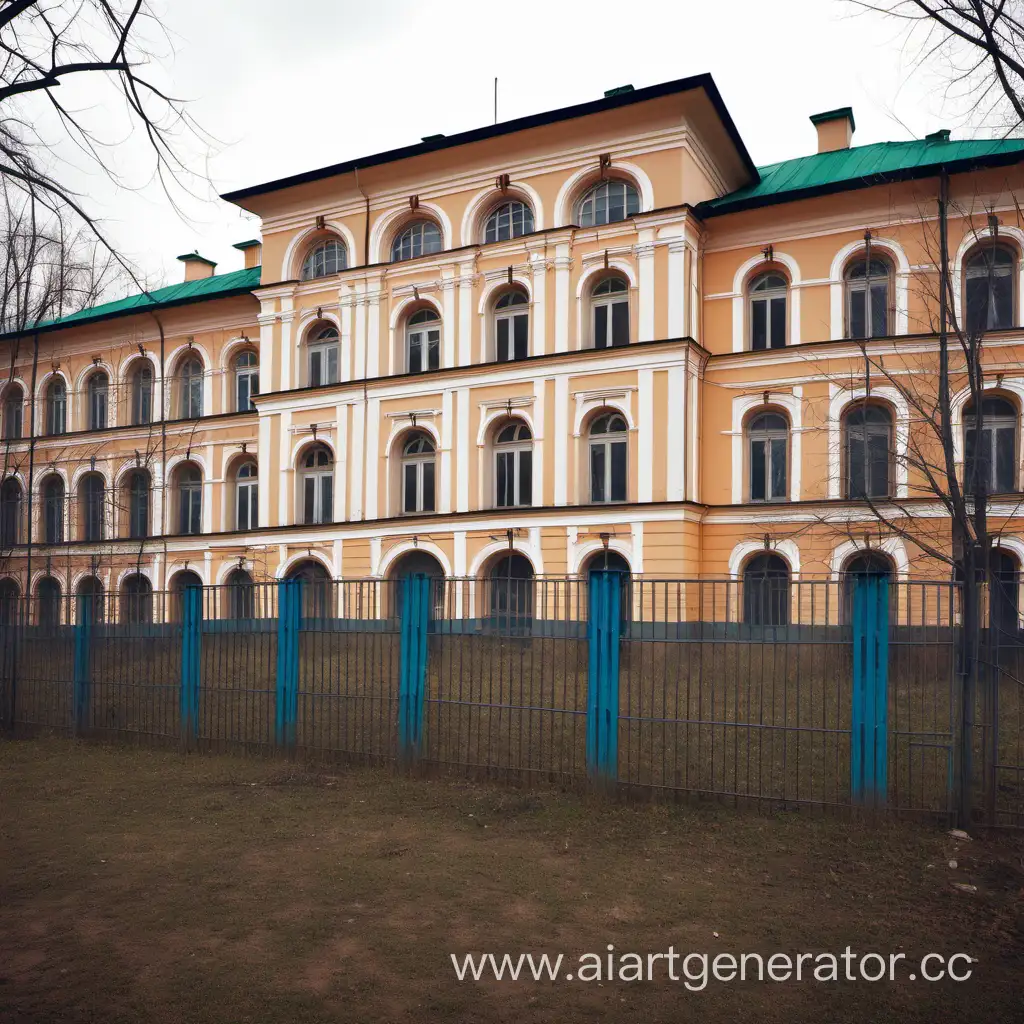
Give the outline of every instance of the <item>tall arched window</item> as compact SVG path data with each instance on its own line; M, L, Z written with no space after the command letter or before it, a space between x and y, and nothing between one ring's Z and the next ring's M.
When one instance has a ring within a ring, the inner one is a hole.
M1019 592L1020 588L1020 565L1014 554L999 548L993 548L990 553L990 580L989 623L992 629L997 631L994 638L998 642L1010 638L1015 638L1020 626Z
M1008 493L1016 490L1017 417L1017 409L1008 399L998 396L983 398L980 426L973 402L966 404L963 415L964 427L965 487L970 494L980 490L992 494Z
M530 561L522 554L513 553L502 556L494 562L489 573L489 614L495 618L499 629L515 630L529 624L523 621L532 618L534 605L534 572Z
M751 282L749 290L750 343L751 350L761 350L785 347L787 335L787 306L788 282L780 273L770 271L759 275Z
M91 374L87 383L87 429L96 430L106 429L108 422L109 392L109 377L105 371L100 370Z
M180 415L182 419L194 419L203 416L203 365L197 357L188 357L182 362L179 373L180 378L181 396Z
M43 496L43 520L44 536L43 540L45 544L61 544L64 540L65 502L65 487L62 478L56 475L52 475L44 481L42 490Z
M442 251L443 243L440 229L434 222L427 220L418 220L406 226L394 239L391 250L391 261L396 262Z
M10 577L4 577L0 582L0 625L10 626L20 620L20 589L16 581Z
M227 616L232 619L250 619L254 617L255 609L255 586L251 576L245 569L237 568L228 575L226 582L227 604Z
M318 244L308 251L304 261L301 274L302 280L308 280L333 275L347 268L347 247L340 239L328 239Z
M7 549L21 543L22 509L22 489L18 480L14 477L8 477L0 487L0 548Z
M842 621L850 625L853 621L853 595L857 580L869 576L884 577L891 580L893 573L893 564L888 556L879 551L862 551L849 559L843 567L843 589L842 598L843 604ZM895 613L895 593L890 592L891 611Z
M428 308L414 314L407 320L406 335L406 371L412 373L438 369L440 360L440 339L441 319L437 312Z
M301 469L301 490L303 505L303 522L307 524L321 524L333 522L333 484L334 460L329 450L324 445L314 445L302 456Z
M749 625L762 626L779 626L788 624L790 612L790 577L788 564L778 555L768 553L755 556L748 561L743 572L743 622Z
M340 341L337 329L332 325L313 327L307 338L308 366L308 382L310 386L317 386L337 383L339 379L339 363Z
M254 529L258 526L258 468L255 460L249 460L240 464L236 472L235 496L236 518L236 529L240 532L245 532Z
M79 493L82 539L86 541L99 541L104 539L105 507L105 485L103 477L96 473L90 473L83 477L79 489Z
M178 530L179 534L194 535L202 533L202 475L199 467L192 463L186 463L178 467L176 474L176 486L178 501Z
M619 221L638 213L640 208L639 195L636 189L631 183L620 180L606 180L594 186L583 195L578 204L577 221L580 226L585 227L599 226Z
M22 437L23 429L23 416L24 398L22 390L19 385L13 384L5 391L3 401L3 435L5 440L17 440Z
M153 622L153 597L152 586L148 578L140 573L135 573L126 577L122 584L120 616L122 623L131 624L147 624Z
M990 244L980 248L966 260L965 271L966 329L972 334L1009 328L1014 326L1016 262L1016 252L1007 246Z
M628 433L627 423L622 415L617 413L608 413L598 417L591 425L589 443L590 501L595 503L627 501Z
M78 586L76 615L78 623L102 623L105 619L105 602L103 585L99 579L94 576L87 576L82 579Z
M259 361L257 353L252 350L245 350L236 356L234 363L235 401L235 409L239 412L248 412L255 408L252 401L253 397L259 394Z
M747 430L749 461L749 501L767 501L784 500L788 494L787 473L789 424L782 415L772 412L766 412L757 415L749 421Z
M529 354L529 301L527 295L520 288L504 292L494 306L494 322L495 356L498 361L507 361L525 359Z
M879 405L858 403L848 410L845 416L846 489L848 498L885 497L891 495L890 470L892 450L892 416L887 408Z
M137 469L131 472L127 485L129 509L129 538L134 539L149 537L150 529L150 476L147 470Z
M63 379L56 377L49 384L46 391L45 426L46 433L51 436L65 433L67 428L67 388Z
M62 591L60 583L52 577L42 577L37 586L37 624L43 632L54 632L60 624L61 616Z
M510 240L534 232L534 221L532 209L520 200L511 200L501 204L492 210L485 221L484 242L489 243Z
M152 366L146 361L139 364L131 375L131 422L135 425L145 425L151 423L153 419L153 373Z
M593 347L598 349L623 346L629 344L630 325L629 302L629 286L627 281L619 275L604 277L591 292L591 322Z
M532 458L533 440L529 425L518 421L507 424L498 431L494 444L495 507L528 506L532 504Z
M887 261L873 256L870 261L863 258L851 262L845 270L846 316L846 333L848 338L869 338L889 336L892 332L890 311L891 303L891 268Z
M184 617L184 597L187 590L197 590L201 592L203 585L201 577L196 573L190 570L176 572L171 582L170 589L171 602L170 611L172 621L182 621Z
M403 444L402 455L402 511L406 513L431 512L435 510L435 449L432 439L424 433L416 433Z

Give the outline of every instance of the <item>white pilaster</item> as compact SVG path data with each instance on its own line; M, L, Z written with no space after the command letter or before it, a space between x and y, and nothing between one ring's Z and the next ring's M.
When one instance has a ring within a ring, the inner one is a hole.
M436 484L438 496L438 512L447 513L451 511L452 480L451 475L452 451L452 425L453 393L449 388L443 392L442 403L440 470Z
M545 300L547 263L543 258L536 258L533 264L531 325L532 331L532 355L539 355L545 354L547 350L546 341L546 311Z
M458 366L470 366L473 362L472 347L473 312L472 308L473 290L473 274L469 274L459 277L459 295L458 302L459 312L458 335Z
M355 286L354 304L355 322L353 336L355 375L356 380L366 377L367 355L367 309L365 299L365 284L357 282Z
M638 323L639 342L653 340L655 336L655 270L654 266L655 248L653 241L654 230L648 229L640 233L640 242L635 248L638 267L638 304L639 308Z
M380 350L381 346L380 329L380 292L376 287L368 293L365 300L367 305L367 340L366 375L371 378L380 375Z
M654 415L653 370L641 369L638 373L638 475L638 501L649 502L653 500L653 461Z
M555 386L554 413L554 437L553 441L554 463L554 504L559 506L567 504L568 484L569 408L569 379L567 375L559 375L554 378Z
M450 276L451 272L447 270L448 275L442 281L442 317L443 315L441 367L454 367L456 363L456 309L455 280Z
M532 462L532 505L541 506L545 505L544 480L545 429L544 424L546 379L537 377L534 382L534 395L533 416L535 429Z
M686 303L686 277L685 273L686 249L684 239L671 240L668 245L668 334L670 338L679 338L687 334L685 313Z
M295 499L296 479L294 469L291 463L291 446L292 440L291 429L292 415L290 411L282 411L279 418L280 437L279 442L279 459L281 488L279 494L278 525L290 525L299 521L298 510L292 509ZM271 478L267 479L267 485L271 485Z
M684 500L684 475L686 446L688 442L685 429L686 419L686 389L685 368L681 365L674 365L668 369L668 405L666 426L667 438L666 452L667 462L667 501Z
M380 412L381 400L369 399L367 413L365 458L366 493L365 498L365 519L376 519L378 514L378 480L380 461L379 441L380 429Z
M299 385L302 378L301 369L296 377L292 373L298 362L296 347L292 342L294 313L291 307L291 299L282 300L283 306L286 302L289 308L282 311L279 317L281 350L281 370L280 391L288 390ZM271 380L268 387L268 391L275 390L275 382ZM263 382L261 370L261 392Z
M463 512L469 510L469 474L472 452L470 440L470 396L468 388L460 388L457 392L457 435L456 458L456 511Z
M348 448L348 414L349 406L340 402L336 407L336 427L335 431L336 447L335 496L335 518L340 515L342 522L347 519L346 509L348 470L351 461Z
M556 246L555 271L555 340L554 351L559 352L569 351L570 272L572 263L569 253L569 245L564 243Z
M280 525L271 523L270 516L270 498L272 483L271 463L272 425L270 417L265 415L259 415L258 427L257 466L258 482L258 521L260 526ZM280 479L284 480L288 478L281 474Z

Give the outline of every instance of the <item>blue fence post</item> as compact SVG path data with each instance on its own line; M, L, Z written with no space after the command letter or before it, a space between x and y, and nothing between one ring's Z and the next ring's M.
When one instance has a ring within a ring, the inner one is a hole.
M422 738L427 668L427 637L429 622L431 579L425 575L417 574L406 577L400 581L401 593L399 713L399 750L401 758L408 761L414 760L420 752Z
M203 592L199 586L186 586L182 593L182 630L180 710L182 734L187 744L192 744L198 739L201 660L201 635L203 611Z
M74 680L73 685L74 729L76 734L87 730L89 725L91 637L95 614L94 597L90 594L80 594L77 601L77 620L74 629Z
M587 758L588 774L594 779L612 783L618 779L619 660L621 572L594 571L589 576L589 604L588 627L589 649L587 725Z
M851 750L851 796L856 803L885 804L887 793L888 745L887 738L888 716L887 705L889 584L887 578L876 574L855 575L853 582L853 696Z
M275 737L278 746L291 749L295 746L298 695L299 641L302 605L302 583L298 580L285 580L278 584L278 635Z

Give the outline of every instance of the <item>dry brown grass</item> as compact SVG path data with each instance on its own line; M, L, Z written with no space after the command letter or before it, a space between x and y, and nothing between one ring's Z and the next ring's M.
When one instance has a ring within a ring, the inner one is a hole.
M1019 837L980 836L960 847L956 871L946 866L955 844L944 832L913 825L860 824L794 814L752 817L710 807L627 806L554 792L517 792L486 785L406 778L364 767L317 773L279 762L78 744L65 740L0 742L0 1019L38 1024L223 1022L620 1021L795 1022L986 1022L1020 1020L1024 874ZM678 983L457 983L450 967L449 952L542 950L574 955L609 944L620 950L795 951L856 949L920 953L967 951L979 959L971 982L954 983L713 984L702 994L687 993ZM978 885L974 894L954 890L953 880Z

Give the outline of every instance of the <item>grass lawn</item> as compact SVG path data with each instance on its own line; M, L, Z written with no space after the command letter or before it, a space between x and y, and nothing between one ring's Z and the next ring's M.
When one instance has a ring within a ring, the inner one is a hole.
M753 815L710 804L627 805L574 794L402 777L365 768L334 768L327 774L278 761L173 754L38 739L0 743L0 1020L66 1024L363 1021L681 1021L986 1022L1024 1020L1024 839L1018 834L981 835L959 844L938 828L906 824L845 822L806 814ZM617 951L806 952L854 950L907 954L968 952L978 959L967 983L900 981L711 983L700 993L661 977L655 982L456 981L449 953L604 952L611 942ZM954 881L978 886L975 892L959 891Z

